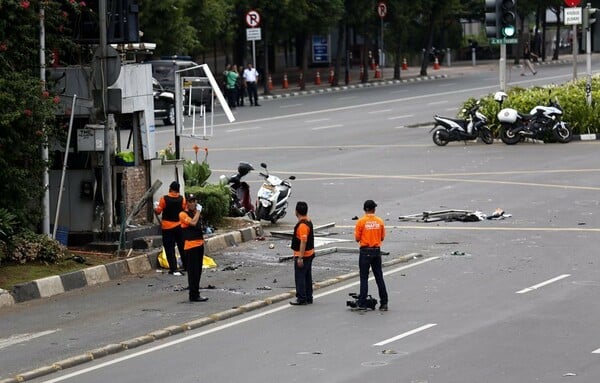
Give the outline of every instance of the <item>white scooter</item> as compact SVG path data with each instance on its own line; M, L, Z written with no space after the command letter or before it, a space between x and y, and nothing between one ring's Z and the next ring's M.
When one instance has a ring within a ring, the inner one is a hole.
M289 198L291 195L291 187L290 180L295 180L296 177L292 175L286 179L281 179L274 175L269 174L266 163L261 163L261 167L266 171L258 173L263 177L264 181L257 193L256 208L255 210L256 220L267 220L273 223L285 216Z

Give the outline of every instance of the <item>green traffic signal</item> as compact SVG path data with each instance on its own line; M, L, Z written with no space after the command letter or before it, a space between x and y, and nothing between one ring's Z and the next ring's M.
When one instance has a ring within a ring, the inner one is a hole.
M499 20L501 24L500 28L502 36L508 38L514 37L516 33L516 0L498 0L499 6Z

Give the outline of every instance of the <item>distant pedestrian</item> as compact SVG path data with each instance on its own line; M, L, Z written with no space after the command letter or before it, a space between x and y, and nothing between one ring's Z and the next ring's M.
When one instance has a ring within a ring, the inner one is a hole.
M248 63L246 68L243 73L243 75L248 93L248 97L251 105L259 106L258 101L257 85L259 77L258 71L255 69L251 63Z
M537 75L537 71L535 70L531 61L532 58L537 58L537 55L530 51L529 43L525 43L524 46L523 60L524 60L523 70L522 71L521 76L525 76L525 67L526 67L531 71L533 75Z
M364 202L363 208L365 215L358 220L356 224L354 233L355 239L359 244L359 260L360 290L358 300L358 309L363 310L367 310L366 301L368 294L368 288L369 270L372 269L378 289L380 304L379 311L388 311L388 296L382 272L381 245L385 237L385 232L384 221L379 217L375 215L375 211L377 204L372 200L368 200Z
M179 214L180 221L183 232L185 243L184 245L187 263L189 298L190 302L205 302L209 298L200 296L199 290L204 256L204 248L203 231L201 215L201 205L199 205L195 195L191 194L186 197L186 209Z
M236 82L237 100L237 106L244 106L244 99L246 95L246 83L242 73L243 67L240 65L238 73L237 84Z
M228 96L228 104L230 108L235 108L237 103L237 81L239 76L236 65L232 65L230 70L226 73L226 85Z
M296 300L290 302L291 305L305 305L313 303L312 268L312 262L314 258L314 237L312 221L308 216L308 206L306 202L298 201L296 205L295 214L298 220L293 232L291 247L294 253L294 273L296 292Z
M180 189L180 185L177 181L173 181L170 185L168 194L161 197L159 201L155 202L154 206L156 214L162 214L161 229L163 245L166 257L169 264L169 274L177 276L183 276L182 272L178 271L178 265L175 250L175 246L177 246L182 262L184 271L186 268L186 260L184 252L184 242L179 219L179 213L183 211L186 207L185 199L179 193Z

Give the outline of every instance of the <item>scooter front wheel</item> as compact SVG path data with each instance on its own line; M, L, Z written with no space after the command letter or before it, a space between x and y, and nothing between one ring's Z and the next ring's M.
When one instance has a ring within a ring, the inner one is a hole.
M255 212L255 219L259 221L262 219L267 220L268 220L267 213L266 209L260 204L258 204L258 205Z
M493 144L494 140L493 135L491 131L488 127L482 127L480 131L480 137L482 141L486 144Z

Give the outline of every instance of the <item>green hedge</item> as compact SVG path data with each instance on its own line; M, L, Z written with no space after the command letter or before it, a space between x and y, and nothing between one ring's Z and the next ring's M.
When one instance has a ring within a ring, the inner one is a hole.
M230 191L228 186L223 184L207 184L204 186L190 186L186 187L186 193L192 193L198 196L199 202L203 207L202 211L202 215L205 225L210 226L218 226L222 222L223 218L227 216L229 212Z
M519 87L512 88L506 92L509 97L502 103L502 108L512 107L522 113L528 113L534 107L538 105L546 105L550 99L557 98L564 112L563 121L567 122L575 134L600 133L600 78L592 78L592 105L588 106L585 96L586 78L561 85L553 85L542 87L523 88ZM497 116L501 106L493 99L493 93L481 98L481 111L488 119L488 125L496 135L497 131L500 126ZM466 100L463 107L468 108L475 103L475 99L471 98Z

